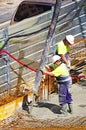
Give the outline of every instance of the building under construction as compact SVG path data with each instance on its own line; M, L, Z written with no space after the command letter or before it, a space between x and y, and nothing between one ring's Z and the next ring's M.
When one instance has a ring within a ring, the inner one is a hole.
M3 27L0 31L0 94L3 100L7 95L9 101L17 98L16 103L19 108L19 104L23 101L23 97L27 94L29 98L29 101L33 94L32 89L35 83L36 77L37 72L38 72L43 50L44 51L47 41L49 45L49 49L44 58L46 57L46 60L47 64L51 64L51 60L52 56L55 52L56 43L62 39L64 39L67 34L71 34L74 35L75 39L75 47L71 50L70 54L72 71L72 78L75 82L79 82L82 78L86 79L86 4L85 0L63 0L57 5L58 9L58 13L54 14L55 13L55 9L56 1L54 0L46 0L48 1L42 0L41 2L38 0L26 0L21 2L12 15L9 25ZM40 82L39 89L39 100L49 99L49 94L55 91L55 79L48 76L47 77L41 78L39 77ZM50 29L52 22L53 17L55 18L53 24L55 24L56 25L52 34L51 35ZM10 115L7 112L7 116L4 112L2 117L1 115L1 120ZM6 103L1 101L1 102L1 107ZM12 106L12 113L14 110L15 104L14 102L14 106ZM11 94L12 99L10 97ZM81 74L80 76L78 75Z

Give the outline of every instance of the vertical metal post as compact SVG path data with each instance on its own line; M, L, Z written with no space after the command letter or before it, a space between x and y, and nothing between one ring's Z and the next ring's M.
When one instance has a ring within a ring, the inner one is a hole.
M82 23L82 21L80 15L78 15L78 18L81 31L83 39L84 37L85 39L85 37L84 28L83 30L84 26ZM80 0L75 0L75 3L77 6L78 2L82 1ZM84 0L84 1L85 1L86 0ZM76 9L76 11L77 11L77 10ZM84 11L85 11L85 10L84 9Z
M51 45L52 47L52 51L53 55L55 55L56 49L56 42L55 35L55 31L52 37ZM53 5L52 8L52 14L53 16L54 9Z
M7 78L6 76L7 81L7 85L8 93L10 92L10 59L8 55L5 56L6 66L6 70L7 76L6 74ZM4 42L5 41L8 39L8 28L4 28L6 29L3 31ZM7 42L6 49L8 52L9 50L9 44Z

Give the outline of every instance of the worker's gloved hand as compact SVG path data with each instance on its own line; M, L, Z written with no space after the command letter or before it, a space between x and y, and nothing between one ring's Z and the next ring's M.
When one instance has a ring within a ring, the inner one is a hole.
M47 65L44 67L47 69L51 68Z
M41 71L44 76L45 71L41 69L40 71Z
M47 65L45 66L46 70L48 70L50 73L52 71L52 67Z
M39 70L43 73L46 71L46 67L44 67Z

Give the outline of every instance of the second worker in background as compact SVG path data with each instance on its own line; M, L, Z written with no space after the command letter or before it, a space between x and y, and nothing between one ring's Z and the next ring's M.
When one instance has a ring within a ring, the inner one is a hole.
M63 62L68 66L66 67L70 68L70 66L69 53L72 46L73 48L74 44L74 36L72 35L66 35L65 39L62 40L56 44L56 54L60 56L62 60L62 62Z

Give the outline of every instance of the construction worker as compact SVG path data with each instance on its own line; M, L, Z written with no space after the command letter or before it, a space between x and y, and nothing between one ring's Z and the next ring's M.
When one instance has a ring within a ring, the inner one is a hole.
M49 70L49 71L46 69L42 70L43 74L46 75L55 76L57 81L57 83L59 87L58 86L59 96L59 103L62 109L62 115L64 114L66 115L68 111L71 113L72 113L72 96L70 90L72 82L71 78L69 74L69 72L65 64L63 62L62 64L61 57L58 55L54 55L52 59L53 64L52 69L54 70L50 71L51 69L50 70L48 65L47 67ZM67 105L68 104L69 109L67 112Z
M70 35L66 35L65 39L60 41L60 42L57 43L56 48L56 54L60 56L61 56L62 61L66 64L69 69L70 67L69 53L72 46L74 46L74 36Z

